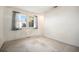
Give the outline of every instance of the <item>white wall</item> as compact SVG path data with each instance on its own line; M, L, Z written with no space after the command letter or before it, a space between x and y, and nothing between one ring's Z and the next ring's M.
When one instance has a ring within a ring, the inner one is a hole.
M12 22L12 11L17 11L25 14L26 15L32 15L34 14L27 11L22 10L15 8L10 7L6 7L5 10L5 14L3 15L5 15L4 19L5 17L4 22L4 32L5 40L8 40L6 41L11 40L12 40L24 38L28 36L33 36L37 35L37 36L42 34L41 31L41 29L39 29L43 26L40 26L41 23L39 21L42 19L39 17L42 17L42 15L38 15L38 18L39 26L38 24L39 28L38 29L34 29L36 30L29 28L25 28L22 30L13 31L11 30Z
M67 7L60 7L53 9L49 12L45 14L45 29L44 27L45 31L45 36L49 37L50 38L55 39L62 42L77 46L79 47L79 7L69 7L65 6Z
M43 37L44 33L44 24L45 20L44 19L44 15L40 14L39 16L38 14L38 20L39 18L38 24L38 28L40 29L38 29Z
M0 49L4 41L3 32L3 17L4 7L0 7Z

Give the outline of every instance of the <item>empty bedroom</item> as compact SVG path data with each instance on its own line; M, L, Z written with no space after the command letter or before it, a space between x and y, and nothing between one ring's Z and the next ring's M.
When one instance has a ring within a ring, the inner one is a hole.
M0 52L79 52L79 7L77 6L0 6Z

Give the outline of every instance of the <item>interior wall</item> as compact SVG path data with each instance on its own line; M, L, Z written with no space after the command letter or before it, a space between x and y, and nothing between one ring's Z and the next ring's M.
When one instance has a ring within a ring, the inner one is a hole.
M44 34L44 22L45 24L44 16L45 15L41 14L39 15L38 16L38 20L39 18L38 24L38 28L40 29L38 29L40 32L42 37Z
M53 9L49 12L45 14L45 23L44 32L45 30L44 35L48 37L62 42L76 46L78 46L79 48L79 7L73 6L75 7L71 6L73 7L65 6L66 7L62 6L61 7L55 8Z
M4 41L3 32L3 17L4 7L0 7L0 49Z
M22 10L16 8L10 7L6 7L5 9L5 13L4 16L5 14L4 19L5 17L4 22L4 30L5 40L8 40L6 41L11 40L12 40L24 38L28 36L35 36L42 35L41 30L40 28L43 26L40 26L41 23L39 22L40 20L41 22L41 18L39 18L43 16L42 15L36 14L34 14L30 12ZM37 24L40 24L37 26L39 26L38 29L26 28L25 28L21 30L13 31L11 30L12 22L12 11L17 11L22 13L26 15L37 15L38 16L38 20L39 23Z

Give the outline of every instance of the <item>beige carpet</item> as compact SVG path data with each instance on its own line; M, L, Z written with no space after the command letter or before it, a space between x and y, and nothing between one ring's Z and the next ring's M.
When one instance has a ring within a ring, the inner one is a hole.
M11 52L67 52L65 51L69 52L72 52L79 51L79 48L77 47L76 47L66 44L56 41L52 39L50 39L43 37L27 37L29 38L20 39L7 42L4 43L1 49L2 51Z

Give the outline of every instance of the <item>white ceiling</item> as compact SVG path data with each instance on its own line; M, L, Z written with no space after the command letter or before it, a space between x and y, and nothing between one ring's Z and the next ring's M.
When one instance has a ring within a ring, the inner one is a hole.
M16 8L17 8L28 11L36 13L43 13L51 9L53 7L51 6L16 6Z

